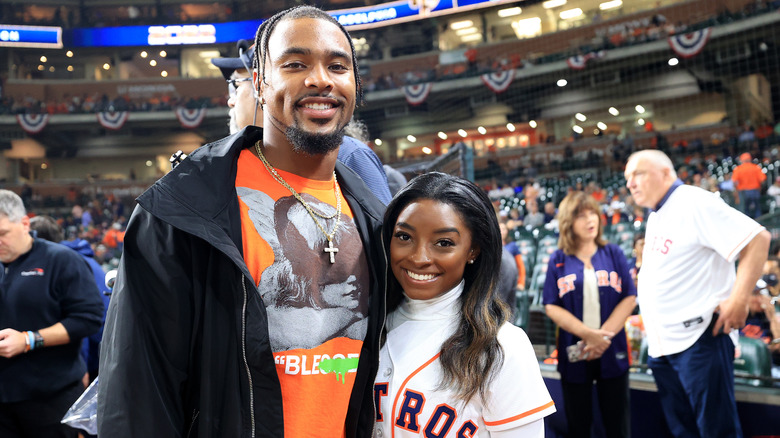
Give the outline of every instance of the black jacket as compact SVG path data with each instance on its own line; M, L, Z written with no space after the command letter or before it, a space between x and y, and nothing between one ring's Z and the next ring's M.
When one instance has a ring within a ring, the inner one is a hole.
M138 204L128 225L123 254L105 328L100 363L98 426L102 437L283 437L283 421L281 391L269 342L267 314L243 258L239 205L234 185L239 152L262 137L262 130L251 126L234 135L200 148L138 198ZM347 436L356 437L370 436L374 421L373 382L377 367L380 335L385 316L385 258L380 241L381 217L385 209L354 172L337 162L336 168L341 189L351 208L366 251L371 277L368 326L347 416Z

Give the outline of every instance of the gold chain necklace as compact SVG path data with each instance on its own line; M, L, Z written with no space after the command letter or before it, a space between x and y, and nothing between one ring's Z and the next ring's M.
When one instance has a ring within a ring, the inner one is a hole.
M340 250L333 246L333 239L340 223L341 211L341 203L340 190L335 171L333 173L336 202L336 211L333 215L327 216L313 210L297 191L287 183L270 163L266 159L260 147L260 139L255 143L255 149L258 155L265 167L275 180L291 192L292 195L300 202L310 215L317 226L325 236L328 242L328 247L324 248L324 252L329 253L330 263L335 263L335 254ZM327 220L335 217L336 220L330 233L327 232L317 218L317 216Z

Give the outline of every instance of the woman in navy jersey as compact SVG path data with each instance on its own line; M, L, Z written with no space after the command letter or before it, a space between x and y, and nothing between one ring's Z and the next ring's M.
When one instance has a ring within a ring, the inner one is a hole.
M603 237L598 204L593 198L582 192L573 192L566 196L560 205L558 216L560 235L558 244L559 248L550 258L544 289L543 300L547 314L560 328L557 345L558 351L558 369L561 379L569 437L590 437L592 422L592 388L595 381L601 415L607 437L630 437L628 369L629 359L624 323L635 307L636 289L631 277L625 256L618 246L606 243Z

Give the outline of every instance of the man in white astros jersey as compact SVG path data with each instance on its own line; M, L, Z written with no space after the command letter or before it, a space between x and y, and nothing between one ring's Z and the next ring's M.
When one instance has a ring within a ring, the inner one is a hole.
M677 176L670 159L661 151L644 149L629 156L625 171L627 186L637 204L652 210L648 217L642 269L640 273L638 300L647 333L649 352L648 364L656 381L663 409L669 428L676 437L742 437L742 432L736 408L733 372L734 344L728 333L744 326L748 311L748 301L767 257L770 235L761 225L722 201L718 195L683 183ZM734 262L738 257L740 261L736 271Z

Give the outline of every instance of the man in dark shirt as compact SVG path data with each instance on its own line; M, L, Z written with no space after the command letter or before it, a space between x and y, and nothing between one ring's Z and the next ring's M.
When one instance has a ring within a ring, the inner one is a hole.
M0 437L16 438L77 437L77 431L59 423L67 410L84 390L82 379L86 372L86 365L79 355L81 339L98 331L101 324L103 304L88 265L73 251L61 245L32 237L27 216L21 198L9 190L0 190L0 260L3 268L0 274Z

